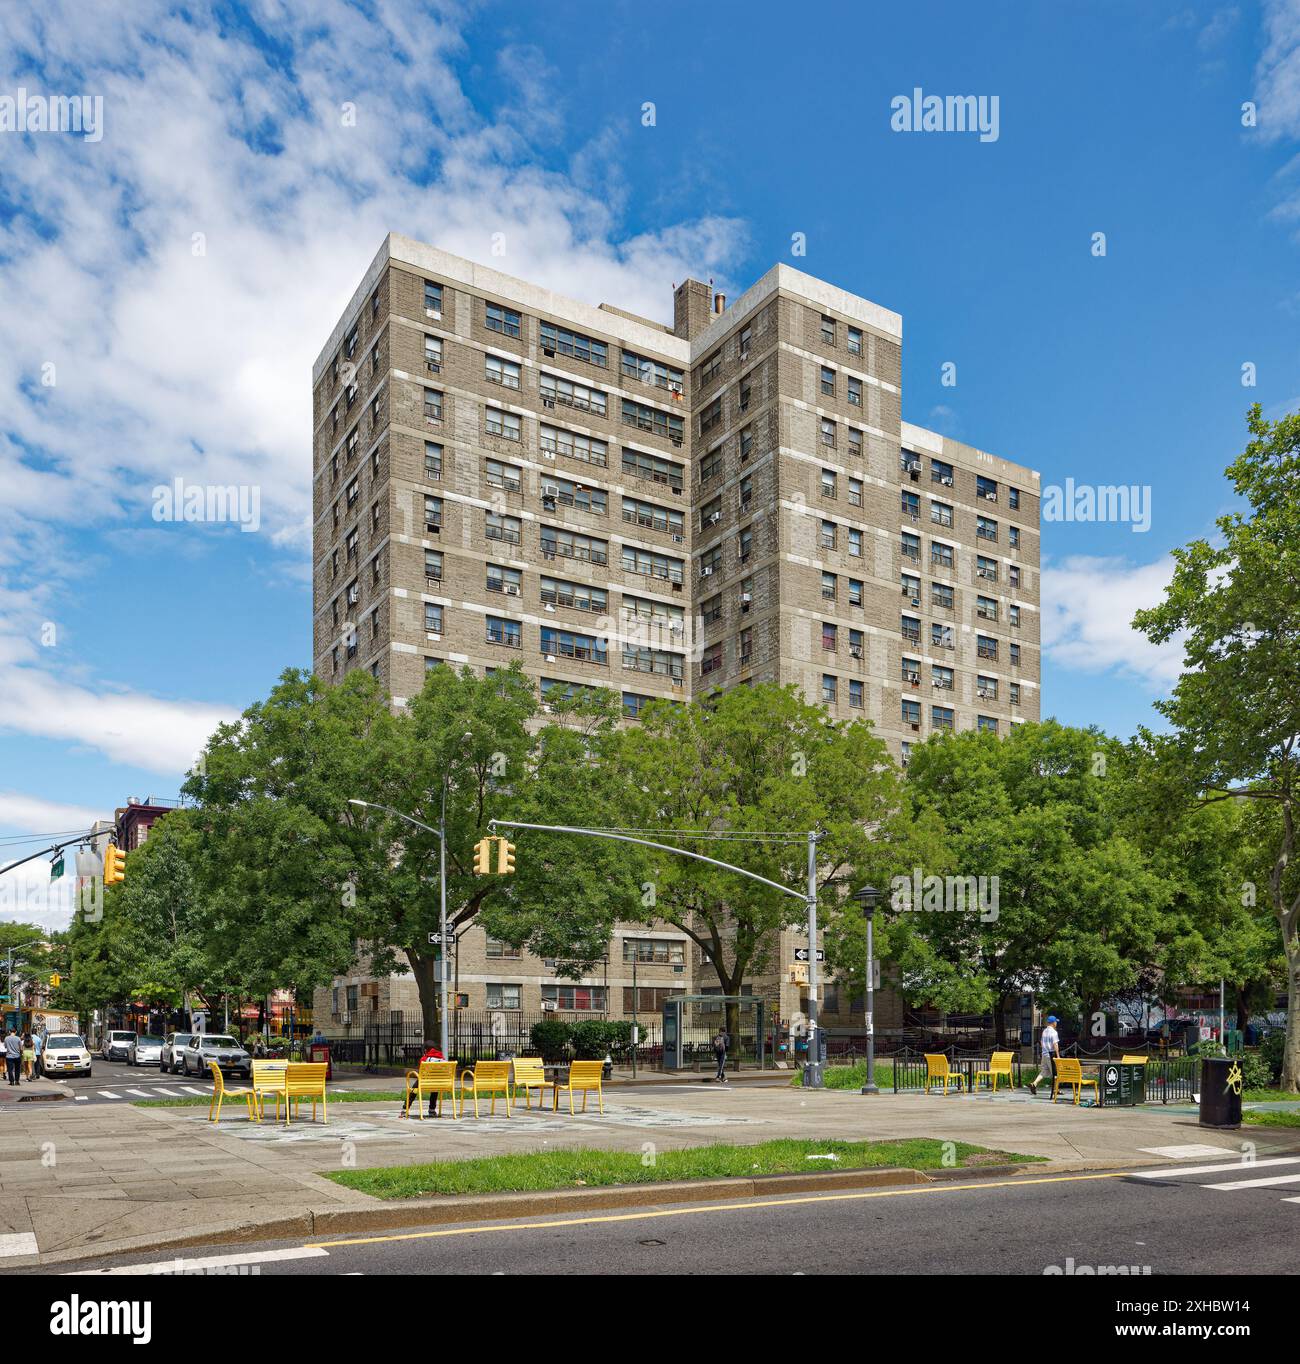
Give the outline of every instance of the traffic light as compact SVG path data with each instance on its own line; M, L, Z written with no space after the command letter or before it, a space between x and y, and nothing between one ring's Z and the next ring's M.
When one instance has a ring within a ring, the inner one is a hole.
M475 871L479 874L492 874L491 856L493 840L489 838L483 838L475 847Z
M496 839L499 846L498 874L513 874L515 870L515 847L503 837Z
M105 855L103 879L105 886L125 881L125 852L110 843L106 848Z
M49 979L49 984L51 988L55 989L59 988L61 981L60 975L57 972L52 974Z

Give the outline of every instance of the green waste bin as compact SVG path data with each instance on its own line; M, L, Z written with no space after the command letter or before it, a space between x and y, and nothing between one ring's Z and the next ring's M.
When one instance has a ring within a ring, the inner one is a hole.
M1125 1064L1118 1062L1106 1062L1101 1065L1099 1091L1102 1106L1137 1106L1145 1101L1146 1066L1142 1064Z

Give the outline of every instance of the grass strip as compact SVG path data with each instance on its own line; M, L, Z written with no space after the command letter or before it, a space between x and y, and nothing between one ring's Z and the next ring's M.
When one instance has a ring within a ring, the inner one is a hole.
M1037 1161L1043 1158L990 1150L979 1146L920 1137L897 1141L837 1141L785 1139L738 1146L722 1144L661 1151L648 1158L637 1152L579 1148L385 1167L328 1171L325 1175L339 1184L384 1199L414 1198L419 1196L516 1192L797 1173L831 1169L906 1168L921 1170Z

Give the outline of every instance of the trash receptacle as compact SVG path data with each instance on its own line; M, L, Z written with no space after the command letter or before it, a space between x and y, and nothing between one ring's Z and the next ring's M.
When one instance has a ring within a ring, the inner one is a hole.
M312 1063L325 1063L327 1067L326 1080L332 1082L332 1061L328 1044L310 1044L309 1050Z
M1145 1102L1145 1088L1146 1068L1144 1064L1105 1062L1100 1069L1100 1102L1102 1106L1136 1106Z
M1237 1128L1241 1126L1243 1077L1239 1061L1230 1057L1205 1057L1201 1059L1200 1082L1199 1121L1200 1126L1218 1128Z

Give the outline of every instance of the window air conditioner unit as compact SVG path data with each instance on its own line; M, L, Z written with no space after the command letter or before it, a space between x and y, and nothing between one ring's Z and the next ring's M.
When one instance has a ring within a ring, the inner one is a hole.
M511 584L505 584L504 589L505 595L520 596L520 589L517 585Z
M704 566L701 570L701 576L704 577L711 576L713 571L712 567L708 566Z
M940 481L942 485L950 487L954 486L954 479L950 476L942 476L939 481Z
M749 604L753 598L749 592L742 592L740 595L740 600L742 604Z
M680 534L674 533L672 538L675 543L684 543L684 535Z
M709 515L707 522L710 525L717 524L721 518L721 513L715 511Z
M552 654L548 654L544 656L547 663L556 663L556 656Z
M557 1002L550 1000L542 1000L540 1006L542 1012L553 1012L557 1010Z
M853 658L861 659L863 655L863 650L861 645L850 645L850 653Z

